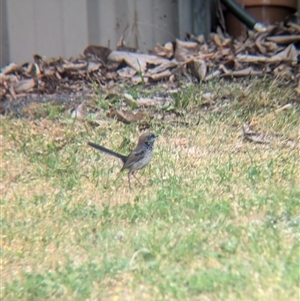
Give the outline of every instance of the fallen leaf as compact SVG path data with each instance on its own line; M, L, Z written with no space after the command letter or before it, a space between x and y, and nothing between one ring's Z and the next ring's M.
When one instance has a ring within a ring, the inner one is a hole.
M14 92L18 94L18 93L31 90L35 85L35 80L33 79L24 79L18 82L14 83L13 82L13 86Z
M204 80L206 76L207 70L207 66L205 60L197 59L192 59L188 64L189 67L193 76L197 78L199 80Z
M140 107L147 107L158 106L162 105L167 101L171 101L171 98L159 97L155 97L151 98L140 98L136 100L137 106Z
M107 63L107 59L111 51L109 48L102 46L94 45L90 45L86 47L84 51L84 54L87 59L94 60L98 62L100 61L101 63L105 64Z
M280 35L282 36L277 36L267 37L266 40L277 43L278 44L288 44L295 43L300 41L300 35Z
M169 59L173 57L174 53L173 45L170 41L163 46L161 44L157 43L157 46L152 50L152 54L153 53L158 56L169 58Z
M17 64L13 63L11 63L1 69L0 71L1 71L0 73L4 74L4 75L12 73L19 70L20 68Z
M68 62L68 63L62 65L62 68L65 70L77 71L78 70L86 69L86 68L88 64L86 61L85 62L77 63Z
M268 144L272 141L270 139L267 135L260 133L256 133L249 125L245 124L244 124L242 129L243 137L247 140L251 142L262 144Z
M137 72L136 70L128 66L123 68L122 68L117 71L117 74L122 78L132 78Z
M180 62L186 61L191 58L198 53L198 44L195 42L190 42L182 41L178 39L176 39L176 47L175 54L174 56L177 61Z
M153 74L150 76L148 77L155 81L157 81L167 78L169 78L171 74L172 74L170 70L166 70L164 71L159 73Z
M108 117L117 119L117 120L126 124L128 124L145 120L145 119L149 118L148 114L138 111L138 112L134 114L131 110L118 110L112 109L107 115Z
M124 62L129 66L136 70L136 71L140 71L144 73L147 69L147 64L156 65L167 63L170 62L168 60L154 55L142 54L129 52L119 51L112 51L108 57L109 61L121 63Z
M83 119L86 117L86 108L84 104L85 103L82 103L79 105L71 111L71 116L72 118Z

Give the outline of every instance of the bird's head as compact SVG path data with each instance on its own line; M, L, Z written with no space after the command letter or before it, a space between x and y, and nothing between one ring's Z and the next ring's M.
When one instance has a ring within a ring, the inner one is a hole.
M142 144L153 145L157 137L155 134L148 132L144 132L146 133L141 134L139 138L139 142L137 143Z

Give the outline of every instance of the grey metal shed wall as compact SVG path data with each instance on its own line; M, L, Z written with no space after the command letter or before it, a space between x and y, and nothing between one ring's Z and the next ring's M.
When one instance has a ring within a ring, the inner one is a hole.
M152 47L158 42L165 42L175 37L178 31L178 23L177 21L178 11L177 1L171 0L118 0L106 1L92 0L87 2L87 6L89 30L89 42L92 44L101 44L114 48L125 28L128 28L125 32L126 42L130 45L144 51Z
M128 46L133 46L144 52L152 48L158 43L162 43L183 37L186 32L192 32L194 27L192 19L193 15L192 7L195 1L203 8L207 0L4 0L0 0L1 27L0 68L11 61L18 63L31 60L33 54L37 53L49 57L61 56L65 57L78 56L88 44L106 45L114 49L118 40L126 27L125 38Z
M1 18L5 13L7 17L7 26L9 50L9 60L19 63L30 60L34 53L38 53L48 56L67 56L78 55L82 50L84 46L88 44L87 31L86 2L81 0L0 0L6 4L2 5Z

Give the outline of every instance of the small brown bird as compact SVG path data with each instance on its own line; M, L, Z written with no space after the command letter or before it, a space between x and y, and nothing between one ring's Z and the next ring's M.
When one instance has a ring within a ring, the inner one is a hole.
M134 172L141 169L147 165L151 160L153 152L153 148L155 140L157 136L149 132L147 132L140 135L136 148L127 156L118 153L104 147L88 141L88 145L96 149L108 154L116 157L122 160L123 166L120 172L126 169L129 170L128 174L128 178L129 188L131 189L130 179L130 175L132 175L140 182L135 176Z

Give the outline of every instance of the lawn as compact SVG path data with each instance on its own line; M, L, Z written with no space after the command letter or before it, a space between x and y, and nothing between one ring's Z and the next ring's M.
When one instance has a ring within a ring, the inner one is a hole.
M299 300L300 245L299 241L300 211L299 133L300 125L299 97L290 82L271 78L244 80L217 80L204 84L189 84L170 94L173 100L166 105L146 110L155 116L142 125L125 124L106 117L107 109L99 92L86 105L101 112L96 121L92 112L83 120L73 119L68 111L57 105L42 105L29 117L0 116L1 146L1 300L261 300L266 301ZM135 147L142 126L159 135L152 162L137 175L143 185L132 178L132 191L128 187L126 172L120 174L121 161L88 147L85 143L92 141L125 154ZM242 133L244 123L252 123L254 132L265 137L260 143L246 140ZM144 95L143 86L132 88L130 94ZM276 113L277 109L289 103L291 107ZM121 102L110 102L109 107L121 106ZM158 86L153 93L162 93L165 89Z

